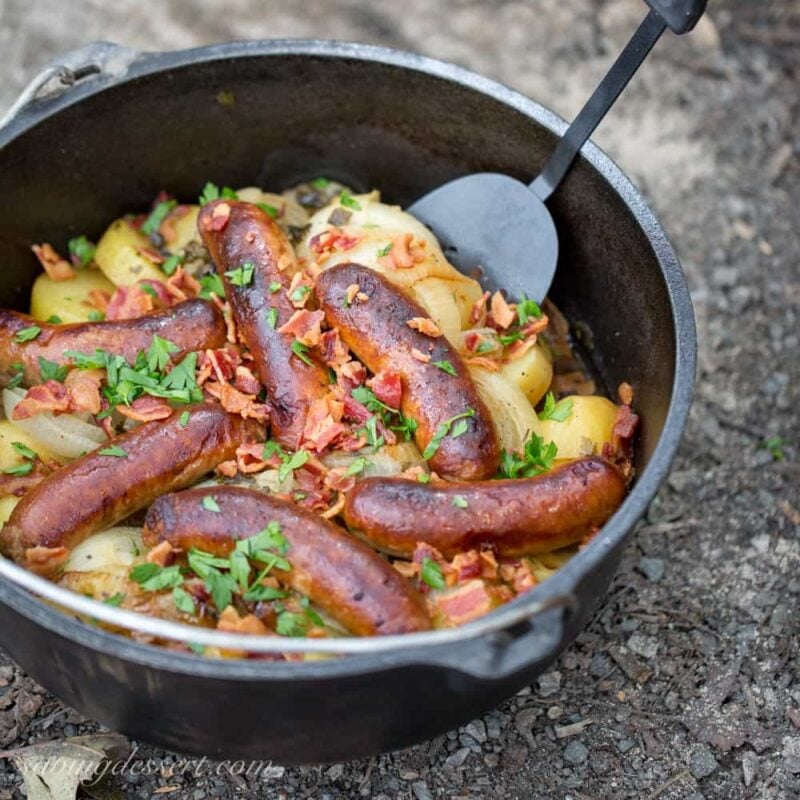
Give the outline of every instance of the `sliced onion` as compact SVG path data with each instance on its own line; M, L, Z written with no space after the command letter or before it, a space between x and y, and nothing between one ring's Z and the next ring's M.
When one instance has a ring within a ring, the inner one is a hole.
M23 389L3 389L2 398L6 418L15 426L26 433L43 447L56 456L73 459L93 450L108 440L103 430L99 426L83 421L74 414L63 414L56 416L49 412L43 412L27 419L21 420L13 420L13 411L26 394Z
M426 465L416 445L412 442L402 442L395 445L384 446L374 453L334 451L322 457L323 463L330 468L345 467L349 468L356 460L363 457L367 462L364 468L357 477L389 477L399 475L415 465Z
M75 547L71 552L64 566L64 572L100 572L126 576L136 558L143 552L141 528L119 526L91 536Z

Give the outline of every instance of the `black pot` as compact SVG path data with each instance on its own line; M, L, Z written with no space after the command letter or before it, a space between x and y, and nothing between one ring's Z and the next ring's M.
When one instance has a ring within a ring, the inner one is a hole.
M37 681L83 713L132 736L173 750L212 757L272 759L284 764L345 760L406 746L464 723L527 685L550 664L582 628L609 584L625 541L665 477L688 415L695 364L695 332L689 297L678 261L657 221L622 172L591 144L550 204L559 232L562 256L552 297L589 337L591 363L607 388L630 381L643 422L636 452L638 478L627 500L592 543L547 582L449 641L430 633L425 644L319 662L285 663L260 660L214 660L171 652L100 631L48 606L8 579L0 581L0 627L3 648ZM538 171L565 126L554 114L507 88L460 68L410 54L366 46L315 41L231 43L177 53L138 55L112 46L93 46L68 56L69 70L51 69L23 98L0 132L0 196L10 203L0 231L0 305L24 308L37 269L29 243L48 240L61 250L74 234L98 235L111 218L137 206L144 208L161 187L193 199L208 180L229 185L257 184L277 188L324 173L360 189L379 187L389 201L405 204L444 181L471 171L501 172L528 180ZM526 290L526 274L487 276L515 293ZM555 608L573 598L572 611Z

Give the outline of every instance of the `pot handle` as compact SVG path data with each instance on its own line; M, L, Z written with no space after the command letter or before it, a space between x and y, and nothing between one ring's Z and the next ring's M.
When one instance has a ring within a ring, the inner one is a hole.
M142 55L139 51L109 42L93 42L77 49L66 52L43 68L28 84L0 121L0 129L8 125L37 103L60 96L70 87L80 82L93 77L102 77L114 80L124 76L131 64Z
M647 4L661 17L674 34L683 34L693 29L706 8L707 0L646 0Z

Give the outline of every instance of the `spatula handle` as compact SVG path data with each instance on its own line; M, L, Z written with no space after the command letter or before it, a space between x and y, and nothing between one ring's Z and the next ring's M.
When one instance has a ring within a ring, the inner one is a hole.
M691 30L705 11L707 0L646 0L647 4L660 15L670 29L677 34L682 34Z

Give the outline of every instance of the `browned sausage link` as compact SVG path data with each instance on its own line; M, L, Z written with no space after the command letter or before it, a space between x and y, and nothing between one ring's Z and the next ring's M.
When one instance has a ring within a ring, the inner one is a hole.
M190 351L221 347L226 341L226 326L221 313L211 302L193 298L168 309L151 312L135 319L55 325L37 321L25 314L8 310L0 310L0 385L5 385L15 370L14 364L22 364L26 384L40 382L39 357L61 364L69 363L63 352L71 350L91 354L97 349L123 356L132 364L140 350L145 350L151 345L154 334L167 339L179 348L171 357L177 361ZM21 343L15 340L19 331L35 325L42 330L35 339Z
M308 365L292 351L294 336L276 331L296 312L286 291L297 268L293 250L277 223L255 205L239 201L221 200L207 204L200 212L198 228L223 280L239 332L252 353L259 377L266 388L274 437L287 448L297 449L300 443L308 411L312 403L327 391L329 383L327 372L318 364ZM241 286L234 285L224 273L242 268L246 263L254 266L251 282Z
M243 488L226 487L195 489L160 497L149 510L145 522L144 540L150 546L164 540L185 551L195 547L224 557L233 549L237 540L253 536L274 520L278 523L289 547L285 555L291 566L290 571L272 570L279 583L303 594L352 632L361 635L394 634L429 629L430 620L421 597L399 573L369 547L348 534L336 525L291 503ZM207 511L202 504L203 498L213 496L221 513Z
M624 479L615 467L599 457L588 457L567 464L535 478L475 482L422 484L399 478L370 478L360 481L347 495L344 515L348 526L376 547L391 554L410 556L417 542L428 543L450 558L463 550L491 544L499 555L514 556L547 552L576 543L594 529L604 524L622 502L626 489Z
M190 417L181 424L182 410L177 410L168 419L146 423L112 441L126 454L122 457L91 452L58 470L23 497L14 509L0 536L3 552L18 562L45 574L52 574L71 549L93 533L111 526L138 510L147 506L162 493L186 487L201 478L221 462L233 457L237 447L262 433L257 424L226 412L217 404L202 404L189 408Z
M378 273L356 264L342 264L323 272L316 281L316 294L330 324L338 328L341 337L361 361L375 374L385 369L400 373L404 382L401 408L404 414L417 420L416 442L423 452L440 424L469 410L475 413L466 420L467 430L461 437L443 436L430 462L432 468L444 476L475 480L494 476L499 462L499 447L492 420L456 350L443 336L433 338L409 327L409 319L428 317L423 308ZM347 289L355 284L369 298L365 301L346 302ZM449 361L456 373L455 377L436 366L437 361ZM413 356L413 348L430 357L429 364Z

